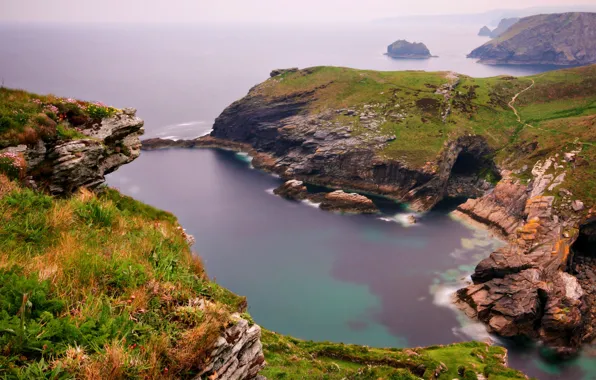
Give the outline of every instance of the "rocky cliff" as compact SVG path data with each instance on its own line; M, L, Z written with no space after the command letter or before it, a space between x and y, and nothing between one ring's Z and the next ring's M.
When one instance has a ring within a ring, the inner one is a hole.
M596 62L596 13L566 13L562 14L539 15L527 17L513 23L503 30L494 30L490 37L497 37L469 53L468 58L477 58L481 63L494 64L538 64L568 66L592 64Z
M384 73L337 68L316 68L278 73L250 90L247 96L228 107L217 119L211 136L188 141L151 140L144 143L144 150L168 147L217 147L245 151L254 156L253 165L277 173L289 181L278 190L281 195L299 199L306 197L304 184L316 184L379 194L407 202L415 209L428 210L447 195L471 198L460 207L460 212L491 227L511 243L480 264L473 277L474 285L458 293L460 303L470 316L485 322L492 331L505 336L527 336L539 339L563 355L576 352L582 342L589 342L593 336L591 328L594 312L593 275L596 271L588 242L594 240L588 210L596 204L593 187L596 132L596 116L589 106L596 98L596 65L543 74L528 78L501 77L477 79L451 73L400 72ZM533 120L525 121L525 114L533 114Z
M405 40L398 40L387 47L387 55L393 58L416 59L424 59L432 57L431 53L424 43L411 43Z

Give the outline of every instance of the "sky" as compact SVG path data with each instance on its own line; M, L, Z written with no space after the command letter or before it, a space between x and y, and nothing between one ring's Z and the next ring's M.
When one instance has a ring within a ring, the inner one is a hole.
M476 13L497 9L516 9L540 6L561 6L569 4L569 0L0 0L0 21L85 22L206 22L214 23L241 22L274 22L278 23L297 22L350 22L407 15L436 14ZM573 4L595 4L596 0L574 0Z

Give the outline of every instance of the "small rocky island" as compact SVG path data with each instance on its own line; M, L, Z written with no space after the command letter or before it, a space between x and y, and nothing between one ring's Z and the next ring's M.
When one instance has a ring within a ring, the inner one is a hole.
M498 26L493 31L486 26L484 26L479 32L478 36L485 36L493 38L497 38L503 34L511 27L521 19L518 18L506 18L501 20Z
M428 49L424 43L412 43L405 40L398 40L387 47L387 55L393 58L408 59L425 59L433 57Z
M492 33L491 29L486 26L483 26L480 30L478 34L479 36L483 36L490 37Z
M536 65L580 66L596 63L596 13L576 13L537 15L524 18L515 23L504 31L498 31L501 26L491 33L492 40L474 50L469 54L467 58L478 58L480 63L491 64ZM504 34L495 35L496 32Z

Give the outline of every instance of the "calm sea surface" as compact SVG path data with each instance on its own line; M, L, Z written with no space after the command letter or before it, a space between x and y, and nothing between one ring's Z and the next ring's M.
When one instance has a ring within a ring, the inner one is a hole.
M346 216L322 212L311 204L285 201L270 192L281 180L251 168L248 157L218 150L171 150L143 153L140 158L109 176L109 183L136 198L177 214L184 227L198 239L194 249L203 257L209 274L219 283L248 298L251 313L256 321L268 329L302 338L381 346L411 346L441 344L488 337L482 325L471 323L448 305L450 295L481 259L502 243L487 234L453 219L449 213L455 204L445 204L435 211L422 215L415 227L404 223L408 214L405 206L377 198L384 215L370 216ZM251 86L266 79L273 68L331 65L380 70L451 70L472 76L527 75L550 69L545 67L500 67L480 65L464 56L487 39L475 35L480 27L439 25L381 26L363 24L347 26L260 27L252 26L137 26L113 25L77 26L0 25L0 73L5 85L37 92L102 101L119 107L134 106L146 123L147 136L183 138L206 134L223 108L246 93ZM543 362L532 348L510 347L510 364L540 379L596 379L596 361L585 357L563 365ZM426 60L393 60L382 54L389 43L401 39L424 42L438 58Z

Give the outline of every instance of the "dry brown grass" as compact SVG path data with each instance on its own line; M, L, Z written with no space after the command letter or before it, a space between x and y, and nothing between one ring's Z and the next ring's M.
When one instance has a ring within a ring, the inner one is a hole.
M14 190L17 186L4 175L0 173L0 198L1 198L6 194Z

